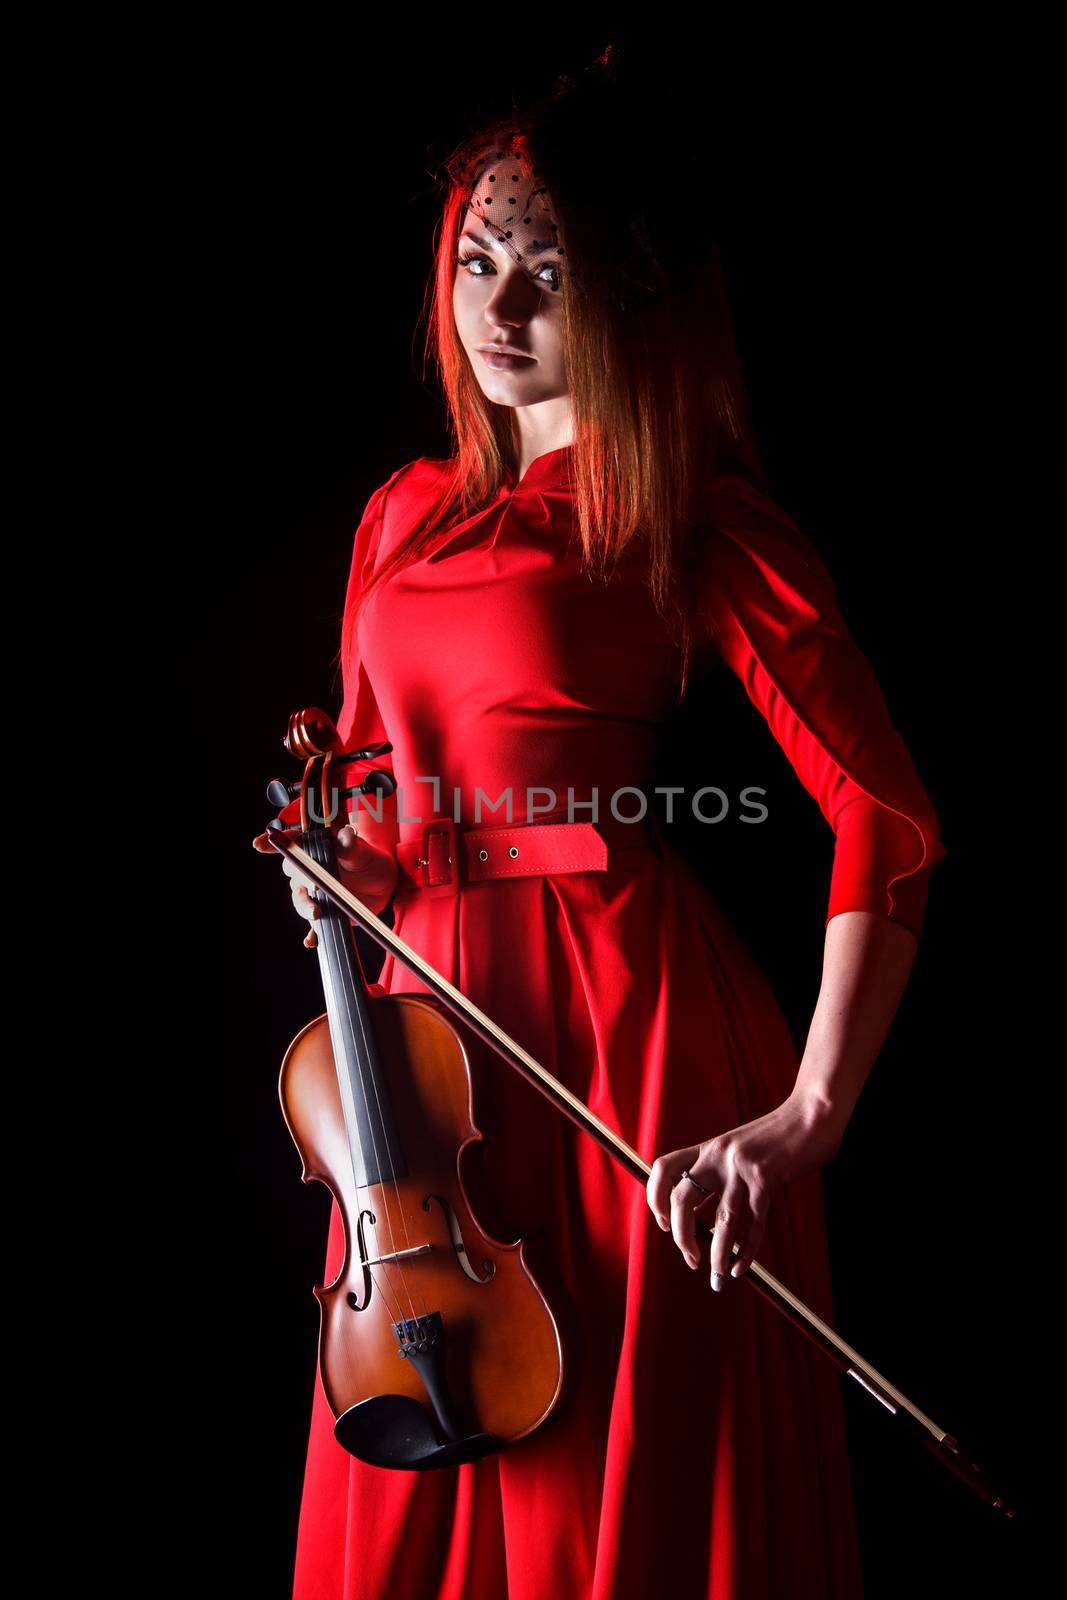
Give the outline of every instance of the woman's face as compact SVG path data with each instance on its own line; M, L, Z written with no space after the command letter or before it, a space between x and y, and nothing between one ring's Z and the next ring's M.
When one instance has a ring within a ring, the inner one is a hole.
M563 275L553 250L518 263L490 231L476 212L468 209L459 240L453 290L453 308L458 334L484 394L496 404L520 408L567 395L563 345ZM524 359L509 359L492 353L492 346L518 351Z

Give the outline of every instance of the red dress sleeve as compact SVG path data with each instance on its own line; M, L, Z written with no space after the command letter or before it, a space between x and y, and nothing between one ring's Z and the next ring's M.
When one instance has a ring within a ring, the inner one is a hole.
M392 480L374 491L367 502L355 531L341 625L342 708L336 721L342 749L346 751L366 744L383 741L387 739L375 696L362 662L354 611L366 579L373 570L374 557L380 540L386 496Z
M398 469L371 494L360 517L354 535L341 627L340 662L342 677L342 704L336 724L343 752L389 740L376 697L362 658L355 608L366 582L373 573L382 538L390 492L400 479L416 463L408 463ZM345 769L347 783L358 783L372 767L393 771L392 753L372 757L367 763L352 764ZM350 814L355 808L355 797L348 801Z
M714 647L740 680L835 834L836 843L826 923L842 912L867 909L889 917L921 939L931 870L948 852L941 840L938 819L901 736L890 720L887 705L871 664L847 632L829 571L816 549L781 508L744 479L730 475L714 480L708 541L701 571L700 608Z

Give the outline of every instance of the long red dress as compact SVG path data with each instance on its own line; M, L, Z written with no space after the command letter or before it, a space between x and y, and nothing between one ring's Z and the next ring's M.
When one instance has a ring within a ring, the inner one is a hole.
M839 1372L744 1282L714 1294L653 1219L642 1187L501 1062L495 1091L507 1105L504 1133L493 1140L494 1177L520 1232L543 1230L572 1299L580 1341L581 1382L568 1404L537 1432L493 1457L451 1468L411 1473L364 1465L337 1445L320 1382L316 1383L296 1555L294 1600L637 1600L667 1592L698 1600L861 1596ZM516 486L509 478L490 505L437 537L430 551L372 595L352 649L339 728L347 749L388 737L405 817L448 815L459 790L462 825L473 825L475 789L496 800L510 785L520 821L530 785L580 800L649 782L660 726L671 709L677 643L655 613L635 546L607 586L580 574L570 446L537 457ZM790 1094L799 1064L792 1037L766 978L711 895L668 840L612 854L606 870L488 880L427 897L417 887L397 892L394 928L649 1160L766 1113ZM715 479L703 574L701 662L723 657L742 682L837 836L827 914L873 909L921 934L929 871L945 853L935 815L867 660L848 635L822 558L780 508L737 476ZM777 1191L757 1258L826 1319L834 1319L819 1172ZM400 469L372 495L356 533L345 613L371 571L411 526L444 465L423 457ZM388 992L425 992L425 984L388 954L379 980ZM340 1215L333 1204L323 1281L332 1283L344 1260ZM400 820L401 840L419 839L422 822ZM507 815L483 809L480 826L504 825Z

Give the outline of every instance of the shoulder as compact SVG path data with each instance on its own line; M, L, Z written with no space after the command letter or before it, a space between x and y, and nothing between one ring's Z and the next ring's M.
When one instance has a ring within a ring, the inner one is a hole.
M707 486L701 530L707 552L716 564L742 565L749 563L770 569L778 563L788 570L807 571L815 578L828 581L829 574L820 551L787 511L767 493L742 476L731 474L714 477Z
M371 492L358 519L355 535L356 549L363 560L375 552L382 543L411 527L434 496L450 463L427 457L419 457L398 467Z
M451 466L451 462L423 456L398 466L370 495L357 522L354 537L352 568L360 574L360 581L365 582L420 520L423 515L433 504Z
M701 574L705 603L714 612L743 605L767 610L784 609L796 617L815 611L826 624L839 622L837 596L831 574L818 548L785 509L766 492L738 474L716 476L707 484L701 530L702 546Z
M711 479L707 486L705 527L709 542L728 540L735 545L753 550L778 548L819 563L821 558L815 546L787 511L767 493L739 474L724 474Z
M384 510L387 500L391 513L394 506L411 503L436 491L450 465L448 461L423 456L399 466L374 492L371 498Z

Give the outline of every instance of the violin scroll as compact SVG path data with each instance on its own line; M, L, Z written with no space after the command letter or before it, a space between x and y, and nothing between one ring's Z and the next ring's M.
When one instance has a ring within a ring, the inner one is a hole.
M299 796L301 832L307 832L310 825L331 826L338 818L344 799L359 794L371 794L383 798L393 793L397 787L394 775L386 768L371 769L361 782L337 788L330 781L332 767L372 759L392 751L392 745L386 741L345 752L340 751L341 740L334 720L322 708L311 706L290 715L283 746L289 754L305 761L304 773L299 781L271 780L267 789L267 800L280 810ZM322 762L319 771L321 803L317 808L311 796L311 783L317 762ZM280 819L272 827L286 826Z

